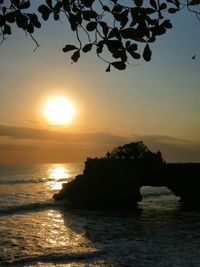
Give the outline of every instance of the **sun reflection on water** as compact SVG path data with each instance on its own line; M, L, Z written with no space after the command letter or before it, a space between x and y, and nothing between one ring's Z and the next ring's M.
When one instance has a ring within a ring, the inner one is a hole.
M49 177L48 185L54 190L60 190L62 187L62 183L67 181L70 177L70 173L68 168L66 168L66 166L61 164L57 164L52 166L48 169L48 179Z

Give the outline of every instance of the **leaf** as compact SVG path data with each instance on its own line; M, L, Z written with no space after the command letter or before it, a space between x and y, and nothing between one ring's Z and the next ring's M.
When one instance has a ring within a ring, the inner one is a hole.
M102 9L105 11L110 12L110 10L108 6L104 5L103 4Z
M110 63L117 69L120 70L125 70L126 68L126 64L122 61L117 61L115 62Z
M134 0L136 6L138 7L142 6L143 2L143 0Z
M41 24L38 19L37 15L33 14L30 14L29 16L31 21L34 25L35 27L40 28L41 26Z
M27 30L29 33L33 33L34 31L34 29L33 24L29 23L26 28L27 28Z
M101 54L103 50L105 42L104 41L100 41L97 43L97 47L96 52L97 54Z
M156 28L155 29L154 33L157 35L162 35L166 33L166 29L163 25L162 23L161 25Z
M196 5L200 4L200 0L191 0L189 4L190 5Z
M60 10L62 7L62 3L61 2L57 2L53 9L55 10L53 11L60 12Z
M176 8L169 8L168 11L169 13L173 14L177 12L179 10Z
M110 33L109 31L108 39L114 38L114 37L118 39L119 41L121 38L121 36L119 32L118 28L114 27L116 28L111 29Z
M106 69L106 72L110 72L111 65L110 63Z
M106 44L108 49L112 54L116 54L121 53L122 49L123 49L123 45L121 41L117 40L107 40Z
M52 8L52 0L46 0L47 5L51 8Z
M63 3L63 7L65 11L70 12L70 5L69 0L64 0L62 1Z
M97 13L95 11L91 10L85 10L81 13L83 14L83 18L86 20L90 20L92 18L96 18L97 17Z
M151 37L148 41L148 43L152 43L156 41L156 37L155 36L151 36Z
M150 2L151 6L155 9L157 9L157 4L155 0L150 0Z
M137 30L133 28L124 28L126 29L122 29L120 32L123 38L126 39L135 39L133 38L137 37Z
M23 2L20 7L22 9L26 9L30 7L30 2L28 1L24 2Z
M126 50L131 44L131 42L130 41L126 41L125 48L126 46Z
M146 8L146 13L148 14L152 14L158 11L154 10L156 9L150 8Z
M115 5L113 9L112 8L112 13L120 13L123 9L124 8L120 5Z
M7 35L6 34L10 35L12 32L11 31L11 27L8 25L6 24L4 25L3 34Z
M179 11L180 8L180 0L174 0L176 6Z
M169 20L165 20L162 24L162 26L168 29L172 28L173 27L170 21Z
M2 10L3 15L5 15L5 14L7 10L8 9L4 6L3 5Z
M126 29L122 29L120 32L123 38L126 39L130 39L140 42L145 42L145 40L140 36L139 35L137 30L133 28L124 28Z
M104 36L108 37L107 36L108 32L109 29L107 25L103 20L102 22L101 20L100 25L102 28Z
M72 61L76 63L80 57L80 50L76 51L71 57L71 59L74 60Z
M63 52L69 52L67 51L77 50L78 48L76 46L72 45L67 45L63 48Z
M161 10L166 9L167 8L167 4L166 3L162 3L159 8Z
M15 21L15 13L14 12L11 12L7 13L5 17L6 21L8 21L10 23L14 23ZM2 26L1 24L0 26Z
M59 13L55 12L54 13L54 20L57 21L59 20Z
M41 14L42 12L42 17L44 20L48 20L49 16L52 11L53 10L50 10L46 5L42 5L38 7L38 10Z
M13 0L12 2L18 9L20 6L20 0Z
M91 7L94 1L95 0L82 0L83 5L86 7Z
M149 62L151 59L151 57L152 53L148 44L146 44L146 45L143 52L143 57L145 61Z
M134 43L128 46L127 47L127 51L129 49L133 51L136 51L138 47L138 45Z
M3 17L0 13L0 26L1 28L4 24L5 22L4 19L4 15Z
M140 59L141 55L140 57L140 54L135 52L136 51L138 47L137 44L131 44L131 45L127 47L127 50L131 56L135 59Z
M76 31L77 29L78 24L77 20L77 16L72 13L69 13L69 20L71 27L72 31Z
M18 27L23 29L26 30L27 24L27 20L26 16L21 14L22 13L18 13L18 15L16 17L16 23Z
M131 50L127 50L133 58L138 60L139 58L140 60L141 56L140 54L135 52Z
M86 44L82 49L83 52L86 53L90 51L92 49L93 43L88 43L90 44Z
M88 31L92 31L96 29L97 25L97 22L89 22L86 27L86 28Z
M124 28L128 22L129 21L128 16L129 12L130 11L126 10L120 15L122 15L121 26L121 28Z

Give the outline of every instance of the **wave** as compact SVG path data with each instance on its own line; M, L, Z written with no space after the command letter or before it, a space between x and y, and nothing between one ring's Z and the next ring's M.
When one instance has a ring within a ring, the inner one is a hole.
M151 197L157 197L162 196L175 195L170 191L163 191L161 192L142 192L142 196L146 198Z
M1 258L0 260L0 264L3 263L4 265L2 266L8 266L13 267L24 266L27 264L37 264L38 262L43 263L48 263L65 264L73 262L92 262L97 260L102 259L105 257L106 253L104 250L100 250L96 251L89 251L76 253L72 252L66 253L61 252L59 253L55 252L49 253L42 255L35 255L28 257L24 257L17 259L10 260L1 262Z
M55 202L54 200L51 200L43 202L38 202L21 205L8 206L4 209L0 209L0 217L3 216L18 214L22 214L32 212L37 212L37 211L55 208L62 207L66 204L65 203L64 201L59 201Z
M5 181L6 180L2 181L1 179L0 184L4 185L19 184L29 184L33 183L35 184L39 183L56 182L67 182L71 180L72 179L66 178L62 178L58 179L52 178L44 178L40 179L21 179Z

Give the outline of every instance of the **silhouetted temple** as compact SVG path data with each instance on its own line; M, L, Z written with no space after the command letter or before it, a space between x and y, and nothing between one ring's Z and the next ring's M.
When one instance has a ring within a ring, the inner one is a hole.
M97 209L114 209L127 210L134 209L142 198L140 191L141 186L167 186L175 195L180 197L181 203L188 206L197 207L199 202L200 163L168 164L164 162L160 152L154 153L149 150L142 142L136 142L119 147L110 152L108 152L104 158L88 158L85 163L85 168L82 174L78 175L73 181L63 185L63 187L59 193L54 195L55 200L65 199L67 204L72 207L78 208Z

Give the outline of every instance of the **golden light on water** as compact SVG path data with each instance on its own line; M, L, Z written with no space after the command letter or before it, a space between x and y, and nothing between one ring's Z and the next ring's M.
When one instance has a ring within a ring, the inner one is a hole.
M49 167L48 174L50 181L48 183L54 191L55 190L60 190L62 188L62 184L68 181L66 180L70 178L69 169L68 169L63 165L59 165L61 164L57 165L56 165L50 168Z
M65 97L61 96L57 96L59 97L54 97L48 100L44 106L43 110L43 114L45 118L49 121L50 124L59 126L71 123L73 120L75 112L75 108L71 101Z
M49 178L60 179L64 178L68 178L69 176L69 171L66 167L62 166L56 166L52 168L48 171L50 172L49 174Z

